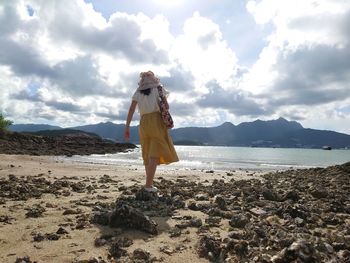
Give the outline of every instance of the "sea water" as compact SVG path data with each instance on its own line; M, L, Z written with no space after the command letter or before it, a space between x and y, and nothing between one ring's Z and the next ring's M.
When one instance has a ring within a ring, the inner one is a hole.
M194 169L217 170L233 170L237 169L258 170L276 170L293 169L317 167L326 167L332 165L345 163L350 161L350 150L333 150L311 149L279 148L263 148L241 147L189 146L175 146L180 161L166 166L161 166L161 169ZM96 164L110 164L140 167L142 164L141 149L137 148L131 151L123 153L99 155L81 156L66 157L73 161Z

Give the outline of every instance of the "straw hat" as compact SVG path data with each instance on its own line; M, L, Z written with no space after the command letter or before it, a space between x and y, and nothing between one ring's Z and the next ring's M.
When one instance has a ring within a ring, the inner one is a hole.
M141 72L140 75L140 80L138 84L139 85L138 90L145 90L151 88L156 88L160 85L160 81L151 70L146 72Z

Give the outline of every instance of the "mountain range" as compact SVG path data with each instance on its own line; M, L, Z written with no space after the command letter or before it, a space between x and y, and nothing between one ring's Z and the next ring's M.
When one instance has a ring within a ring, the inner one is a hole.
M226 122L219 126L215 127L187 127L169 130L175 144L196 145L237 146L262 147L303 148L321 148L324 146L329 146L333 148L350 148L350 135L333 131L305 128L299 123L295 121L289 121L283 118L266 121L258 120L251 122L245 122L235 125L229 122ZM45 130L57 130L72 129L97 134L103 138L118 141L123 141L124 124L117 124L109 122L66 128L40 124L18 124L10 126L10 131L26 132L35 132ZM138 130L137 126L130 127L131 138L131 142L135 143L139 143Z

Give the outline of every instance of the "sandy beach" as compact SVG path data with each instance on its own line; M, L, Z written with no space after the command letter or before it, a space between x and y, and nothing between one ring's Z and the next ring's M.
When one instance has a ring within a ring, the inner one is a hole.
M1 154L0 162L0 262L184 262L280 262L292 250L295 258L300 257L299 252L303 251L308 262L322 262L326 259L335 260L330 262L349 262L350 224L349 180L346 168L317 169L289 172L290 182L285 172L272 178L277 185L273 185L261 173L249 171L163 170L156 175L155 184L160 190L155 200L135 200L144 182L144 170L136 168L110 165L97 165L59 161L56 157ZM135 207L147 215L156 228L156 233L141 227L111 227L95 214L104 216L106 211L113 211L117 198L121 199L125 207ZM316 186L323 181L306 181L307 189L302 190L298 177L307 178L310 173L324 173L333 170L333 181L323 185L323 191Z
M194 229L189 229L189 233L178 238L170 238L168 231L176 225L179 221L169 218L154 218L159 225L160 235L154 236L141 231L116 229L89 224L80 229L76 229L77 216L92 214L93 207L84 204L113 203L125 188L133 186L141 187L144 182L144 170L107 165L95 165L57 161L55 157L16 155L0 155L0 179L6 179L11 175L23 179L28 177L43 178L52 181L63 178L71 182L82 182L88 185L93 183L96 187L90 192L77 192L71 191L66 194L44 194L39 198L30 198L16 201L9 199L1 199L0 216L8 216L9 220L0 223L0 262L15 262L16 258L22 258L28 255L32 261L43 262L71 262L100 257L107 260L109 251L104 247L95 247L94 240L103 234L120 235L130 238L134 243L126 250L131 252L137 248L148 250L152 256L167 262L208 262L204 259L200 259L194 249L196 241ZM253 173L242 171L237 172L229 177L224 173L210 173L206 171L163 171L157 174L156 181L163 177L171 180L184 179L194 182L226 178L253 178ZM59 236L59 240L45 240L41 242L34 242L32 237L36 234L55 233L60 227L64 228L68 233ZM45 209L41 216L35 218L26 216L27 208L39 205ZM189 211L178 211L175 215L183 215L196 216L205 219L201 212ZM110 183L97 183L106 174L116 182ZM175 252L177 244L186 239L186 249ZM170 246L169 251L165 253L158 251L161 246ZM73 210L72 214L64 215L65 211Z

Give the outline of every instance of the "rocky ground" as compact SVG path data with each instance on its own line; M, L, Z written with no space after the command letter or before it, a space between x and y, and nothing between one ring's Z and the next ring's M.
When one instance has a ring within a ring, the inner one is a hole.
M350 162L340 166L299 170L291 170L266 174L261 179L237 180L230 171L221 177L224 179L187 180L189 177L178 177L172 180L158 177L155 184L159 190L158 194L150 194L141 189L142 181L134 180L134 184L126 186L119 181L108 175L81 178L77 177L50 178L43 175L17 177L11 174L0 180L0 204L8 209L0 215L0 229L16 223L20 218L17 205L33 200L42 201L23 208L22 216L28 219L39 219L45 217L53 209L57 209L64 221L56 225L54 219L50 221L52 231L42 232L40 228L32 229L30 237L24 241L39 251L48 242L52 243L67 239L73 244L79 241L74 239L77 232L85 230L91 232L86 241L101 254L87 258L89 248L80 248L80 256L73 260L63 260L58 262L100 263L105 262L269 262L277 263L292 262L350 262ZM75 196L78 197L70 200L70 207L45 201L45 196L53 196L57 199ZM16 255L16 260L7 262L36 262L36 255L27 254L22 256ZM6 245L6 237L1 237L0 244ZM116 200L111 197L110 192L117 196ZM192 258L183 259L182 254ZM207 174L214 171L202 171Z
M0 154L14 154L39 155L67 155L65 156L80 155L101 154L122 152L137 147L130 143L114 143L110 141L104 140L99 137L90 135L83 133L70 134L54 137L33 135L24 133L0 131Z

